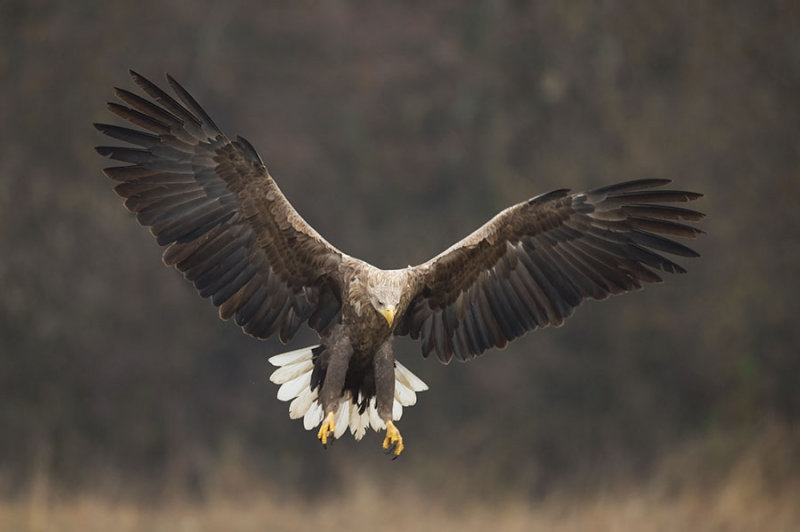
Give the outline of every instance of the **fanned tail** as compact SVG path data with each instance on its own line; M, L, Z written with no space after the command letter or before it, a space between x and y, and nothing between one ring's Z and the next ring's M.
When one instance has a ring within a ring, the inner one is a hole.
M305 430L312 430L323 421L323 410L318 398L319 389L311 390L310 385L313 368L313 350L319 346L315 345L271 357L268 362L278 367L269 377L270 381L280 385L277 396L280 401L291 401L289 408L289 418L294 419L302 418ZM361 440L369 427L377 431L387 428L377 413L375 396L371 398L366 409L361 413L359 406L363 401L361 394L354 402L351 394L348 390L342 397L336 415L334 436L339 439L348 427L356 440ZM416 404L416 393L428 390L428 386L398 361L395 361L395 392L392 415L394 421L401 420L403 408Z

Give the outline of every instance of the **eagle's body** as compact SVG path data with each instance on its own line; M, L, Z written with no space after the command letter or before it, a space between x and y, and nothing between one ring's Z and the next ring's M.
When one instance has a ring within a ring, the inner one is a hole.
M104 169L109 177L122 182L115 189L166 249L163 261L183 272L204 297L211 297L222 319L233 318L247 333L262 339L275 334L286 343L304 322L319 333L321 344L270 358L278 368L269 378L280 386L278 399L290 400L290 418L302 418L308 430L323 423L317 435L324 444L348 428L360 440L368 427L387 432L383 446L397 456L404 446L394 422L427 386L393 358L393 336L408 335L421 341L423 357L435 353L443 363L473 358L491 347L503 348L509 341L541 326L560 325L585 298L598 299L640 288L642 284L662 281L655 269L679 274L685 270L660 253L691 257L698 254L666 236L695 237L701 231L679 222L700 220L702 213L664 204L698 199L699 193L659 189L670 181L655 179L630 181L575 194L561 188L505 209L479 229L424 264L397 270L382 270L341 252L310 227L287 201L251 144L239 137L231 142L197 103L173 78L167 78L180 103L143 77L131 71L133 79L152 101L120 88L115 92L124 105L109 103L110 110L145 131L97 123L100 132L138 147L99 147L97 152L128 164Z

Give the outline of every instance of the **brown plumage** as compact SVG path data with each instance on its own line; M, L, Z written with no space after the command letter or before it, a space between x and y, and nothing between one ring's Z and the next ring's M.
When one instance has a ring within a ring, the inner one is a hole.
M289 341L304 322L320 334L321 345L273 357L272 362L280 368L270 378L281 385L278 398L291 401L290 417L303 417L307 429L323 423L318 435L324 444L348 428L359 439L368 427L388 430L383 446L397 456L404 447L394 422L426 386L392 357L392 336L405 334L421 341L423 357L434 353L442 361L467 360L537 328L552 325L559 326L585 298L601 299L663 280L657 272L682 273L686 270L662 254L695 257L698 253L668 237L694 238L702 231L683 222L700 220L702 213L671 205L698 199L698 193L660 188L670 181L658 179L630 181L575 194L561 188L505 209L468 237L422 265L398 270L381 270L337 250L308 225L285 198L253 147L244 138L228 139L193 98L171 76L166 78L178 100L132 70L132 78L149 99L119 88L114 92L122 103L109 103L110 111L141 129L95 124L103 134L137 147L99 146L97 152L125 164L104 169L107 176L121 183L114 189L165 249L163 261L181 271L203 297L210 297L223 320L233 319L249 334L262 339L277 334L282 342Z

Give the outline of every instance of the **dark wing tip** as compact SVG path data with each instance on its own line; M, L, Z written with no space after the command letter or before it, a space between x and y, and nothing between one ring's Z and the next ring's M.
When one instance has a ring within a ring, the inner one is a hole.
M146 78L131 68L130 69L129 67L128 72L130 76L134 81L138 83L139 80L146 79Z

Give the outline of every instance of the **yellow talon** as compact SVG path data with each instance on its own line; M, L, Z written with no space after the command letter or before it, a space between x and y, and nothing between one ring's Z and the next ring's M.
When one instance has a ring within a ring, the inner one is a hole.
M392 421L386 421L386 435L382 445L387 452L391 450L395 458L402 452L404 448L402 436Z
M318 438L323 445L327 445L329 437L332 442L334 440L333 435L335 431L335 424L334 420L335 416L334 412L329 412L326 417L318 433Z

